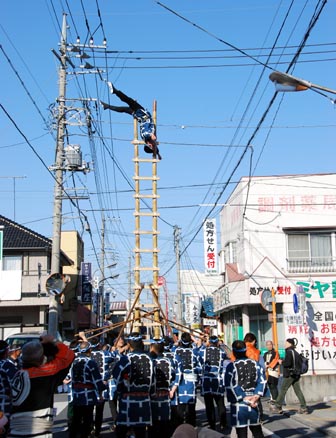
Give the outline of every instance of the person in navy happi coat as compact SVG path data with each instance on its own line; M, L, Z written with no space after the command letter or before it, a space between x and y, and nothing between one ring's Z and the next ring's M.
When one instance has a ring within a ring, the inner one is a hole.
M216 430L216 419L214 402L217 406L221 430L225 428L227 424L226 417L226 412L224 396L225 392L225 385L224 380L225 368L227 357L224 351L219 348L219 340L217 336L210 336L209 341L209 345L205 348L200 349L199 354L199 359L202 367L201 386L201 394L203 395L206 409L207 420L211 429Z
M103 381L107 386L111 376L111 365L114 360L114 358L112 354L109 350L103 351L100 343L98 338L92 338L91 341L92 348L91 351L91 357L97 364ZM94 423L94 427L95 435L99 437L102 428L104 408L106 400L109 400L109 390L108 386L102 395L102 400L98 401L95 407Z
M174 430L172 422L171 407L171 400L176 398L177 389L179 385L181 377L181 368L174 363L174 359L171 359L164 354L164 339L151 339L150 354L154 363L156 386L155 391L151 398L152 417L153 423L153 430L155 436L159 436L162 438L170 438Z
M0 343L0 410L9 420L12 409L12 399L11 382L18 369L16 365L9 359L9 346L6 341L1 340ZM6 430L9 426L7 423Z
M142 335L138 333L132 333L127 339L130 352L126 355L121 356L114 368L112 373L117 387L118 407L118 411L116 433L118 438L123 438L134 430L137 438L141 438L146 436L148 428L152 425L151 402L151 396L155 390L155 383L154 366L153 361L148 354L144 352L144 345L142 339Z
M87 438L91 432L93 421L93 413L94 407L98 402L103 400L102 394L106 387L102 379L97 363L91 357L91 344L86 341L79 343L78 354L73 363L71 371L71 384L73 404L73 417L70 429L69 438L76 438L78 433L80 433L81 438Z
M196 426L196 394L197 384L200 378L201 368L199 361L197 352L193 349L191 335L185 332L181 336L180 345L174 349L175 356L181 363L183 375L181 382L178 388L178 413L181 423L188 423Z
M236 428L237 438L247 438L248 426L255 438L264 438L260 421L260 416L258 406L259 399L263 396L266 384L263 368L254 360L246 357L246 345L244 341L233 341L232 349L236 359L227 365L225 373L225 383L227 394L227 398L231 405L231 425Z

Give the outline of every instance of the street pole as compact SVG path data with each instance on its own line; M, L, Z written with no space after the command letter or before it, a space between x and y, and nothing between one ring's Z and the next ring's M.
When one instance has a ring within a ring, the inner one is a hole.
M101 282L99 286L99 321L98 325L101 327L103 326L104 316L104 291L105 269L105 218L103 213L102 218L101 239L101 248L100 269L102 277L102 278Z
M275 290L272 286L271 292L272 302L272 330L273 342L275 350L278 351L278 341L277 324L277 320L276 303L276 299Z
M61 37L60 52L59 82L58 111L57 136L56 143L55 181L54 190L53 228L52 242L51 269L52 274L60 273L61 230L62 210L63 181L64 147L65 125L65 107L66 85L66 72L67 66L66 51L67 31L66 14L63 14L62 33ZM49 310L48 333L56 337L58 329L58 304L56 296L50 296L49 303Z
M182 293L181 288L180 267L180 230L181 230L176 224L174 227L174 242L176 261L177 283L177 321L181 324L183 324L182 307Z

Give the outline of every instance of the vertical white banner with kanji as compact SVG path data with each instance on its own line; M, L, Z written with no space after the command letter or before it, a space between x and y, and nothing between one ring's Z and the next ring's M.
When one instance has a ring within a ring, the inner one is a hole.
M193 328L201 323L201 297L195 294L189 294L185 293L184 292L183 297L184 317L185 323L189 325Z
M204 223L203 227L204 237L204 245L205 267L205 274L217 274L218 270L217 259L217 244L216 223L216 219L207 219Z

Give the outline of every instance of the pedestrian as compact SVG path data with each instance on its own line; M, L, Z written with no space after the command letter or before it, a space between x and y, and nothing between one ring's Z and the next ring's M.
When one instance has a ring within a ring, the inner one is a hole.
M54 342L53 336L49 335L40 337L40 341L31 341L22 346L22 369L17 372L12 381L13 408L10 423L10 438L52 438L53 414L54 394L58 385L60 385L64 379L74 358L74 353L64 344L60 342ZM54 347L54 357L49 357L49 363L44 350L44 344L48 344L48 350L51 351L50 344Z
M156 382L155 391L152 395L151 400L152 417L153 425L152 429L153 433L153 437L159 436L161 438L170 438L174 430L172 426L171 405L171 400L175 398L180 381L181 373L177 372L175 367L173 361L163 354L164 352L164 341L163 337L158 339L152 339L150 346L150 356L152 357L154 364L155 380Z
M214 335L209 337L209 346L199 351L199 358L202 369L201 376L201 395L203 395L205 404L207 420L211 429L216 430L216 424L215 403L217 407L220 426L221 431L227 427L225 402L224 398L225 390L224 376L225 372L225 362L227 359L225 352L219 348L219 340L217 336Z
M3 418L8 420L5 424L5 420L1 421L4 423L2 427L4 430L0 437L5 437L9 427L8 419L9 421L12 410L12 397L11 388L12 380L18 369L16 365L12 361L9 357L10 352L8 343L0 339L0 412L3 414Z
M227 394L227 398L231 406L230 412L231 420L231 425L236 428L237 438L247 438L249 428L254 438L264 438L261 426L258 405L258 401L264 393L266 382L263 369L257 361L246 357L247 348L244 341L237 340L233 342L232 349L236 359L227 365L225 373L225 383Z
M244 337L244 341L246 345L246 357L247 357L256 361L259 362L260 356L260 351L257 347L257 339L254 333L248 332Z
M300 382L300 375L295 372L295 367L296 363L300 360L300 354L295 350L296 344L296 340L293 338L288 338L285 343L285 357L282 361L280 358L279 362L283 367L283 379L281 387L278 396L270 407L271 411L277 413L283 413L282 406L288 389L292 386L295 393L300 403L300 408L298 412L301 414L307 414L308 412L306 401L301 389Z
M178 355L177 356L173 350L174 348L174 339L168 336L164 336L164 349L162 355L166 358L170 359L171 362L174 369L175 375L178 376L178 386L181 382L182 376L182 364L180 359ZM178 410L178 391L175 391L170 399L171 420L171 424L170 431L176 429L180 423L180 420Z
M119 360L121 356L127 354L128 346L124 338L120 336L120 337L115 339L113 345L110 350L112 361L109 365L110 369L110 376L108 380L109 394L109 404L112 420L111 431L115 431L116 427L117 417L117 402L116 385L115 380L112 373L115 365Z
M181 363L183 375L182 374L182 379L178 388L178 406L177 410L180 423L187 423L196 426L196 395L197 385L200 379L201 368L197 352L195 350L192 345L192 339L190 333L185 332L182 333L180 343L174 350L175 358Z
M22 345L16 344L14 343L10 346L8 358L17 368L20 368L20 357L22 349Z
M138 438L145 438L152 423L151 404L151 396L155 390L155 380L153 360L150 357L144 350L144 345L141 333L132 332L127 339L130 352L126 355L122 355L114 367L112 374L116 384L118 401L118 414L117 419L116 434L118 438L124 438L133 434Z
M97 363L100 374L104 384L108 385L108 382L111 378L111 369L110 365L114 362L114 357L112 353L108 350L103 351L100 343L98 338L95 337L91 339L91 358ZM105 401L109 400L110 396L108 386L107 386L102 395L102 399L97 402L94 409L94 427L92 433L95 437L99 437L101 432L103 420L103 415L104 411Z
M110 88L111 93L116 95L120 100L129 106L115 106L101 101L104 110L108 109L117 112L130 114L137 120L140 125L140 135L145 144L144 149L145 153L151 153L161 161L161 157L159 150L157 146L156 127L153 121L151 113L147 110L135 100L131 98L119 90L114 87L111 82L108 82L109 90Z
M267 340L266 345L267 350L263 356L265 365L267 381L271 396L271 400L275 401L278 396L278 385L280 370L279 357L279 353L274 348L273 341Z
M71 371L73 414L71 425L69 432L69 438L76 438L79 433L81 438L88 438L92 430L93 422L93 414L94 408L99 402L103 400L102 395L107 386L103 383L102 377L97 364L91 357L91 344L87 341L83 341L79 343L78 353L73 363Z

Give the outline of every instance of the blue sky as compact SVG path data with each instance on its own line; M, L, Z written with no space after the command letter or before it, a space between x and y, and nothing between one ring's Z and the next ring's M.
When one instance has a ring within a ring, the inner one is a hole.
M1 103L47 165L53 164L55 155L55 141L45 126L43 118L49 120L48 106L54 103L58 93L57 76L58 61L50 50L56 49L60 39L59 30L63 9L68 13L68 43L75 43L78 33L82 43L89 40L85 19L97 45L101 45L106 35L109 55L89 59L90 63L104 70L103 77L150 109L154 98L158 103L158 136L163 159L159 166L160 213L165 222L160 221L160 273L164 274L174 261L173 225L178 225L182 232L182 248L189 243L212 207L196 207L200 204L212 204L222 190L274 93L273 84L267 79L270 71L255 63L251 56L265 63L290 6L290 1L247 0L199 2L166 1L162 3L207 31L202 31L151 0L117 2L109 0L88 1L38 0L31 2L4 0L1 10ZM79 205L88 215L96 251L100 252L99 231L101 216L99 211L91 212L87 210L105 208L107 255L117 259L119 278L114 284L121 300L126 295L128 261L133 245L133 197L124 175L132 182L133 173L132 120L129 116L112 113L91 107L106 143L106 148L96 137L94 146L97 156L94 173L74 176L75 187L88 189L90 200L79 201ZM312 92L280 94L253 142L255 175L335 172L335 109L328 100ZM1 139L0 184L1 215L14 219L13 179L4 177L27 176L16 180L16 220L47 236L52 235L53 180L4 112L0 110ZM336 0L329 0L312 32L291 74L335 89L335 26ZM303 38L318 1L295 0L269 62L271 68L285 71ZM117 97L108 95L107 86L95 75L89 75L68 76L68 97L77 98L84 95L117 104ZM86 243L86 261L96 262L91 240L82 229L76 210L64 201L64 229L78 229ZM203 270L202 236L200 232L182 258L182 268ZM80 143L85 160L92 161L92 149L83 129L70 128L71 143ZM249 173L249 151L232 178L232 182ZM176 274L173 268L167 275L169 293L176 291ZM234 186L230 183L218 202L224 203ZM233 50L219 39L245 51L250 57ZM114 157L123 172L124 177L113 164L110 156ZM81 71L79 59L73 58L77 71ZM67 174L67 186L73 187L72 177ZM13 70L17 71L26 88L22 86ZM97 4L102 18L102 27L98 18ZM219 207L211 215L218 218ZM38 112L31 99L35 102L42 115ZM11 67L3 51L12 63Z

